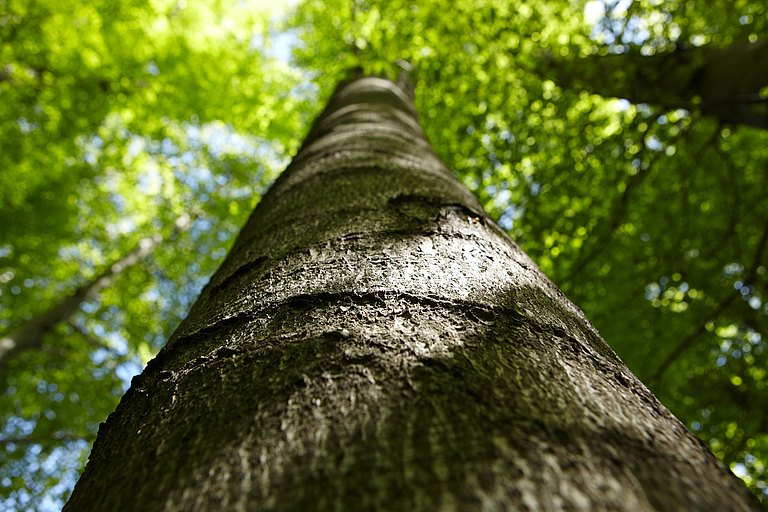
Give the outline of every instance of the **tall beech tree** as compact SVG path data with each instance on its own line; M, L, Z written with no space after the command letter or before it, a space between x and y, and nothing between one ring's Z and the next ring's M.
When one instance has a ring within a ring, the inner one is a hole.
M65 510L355 510L516 509L757 510L755 498L625 367L578 309L547 279L435 156L420 129L409 95L390 81L369 77L352 80L338 88L296 157L255 210L226 259L168 344L137 379L101 429L90 460Z

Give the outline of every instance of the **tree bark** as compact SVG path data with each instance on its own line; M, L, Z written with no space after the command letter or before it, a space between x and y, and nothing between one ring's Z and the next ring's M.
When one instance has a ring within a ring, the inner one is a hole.
M600 95L624 98L633 103L647 103L670 109L683 108L691 111L696 110L729 124L739 124L768 129L768 98L763 91L768 85L768 41L760 41L753 43L732 45L725 47L694 47L646 56L633 49L624 53L589 57L573 60L549 59L548 72L562 87L581 88Z
M59 324L68 320L76 313L83 302L96 296L113 282L115 278L127 269L145 260L164 240L164 236L158 233L141 239L132 250L118 260L112 263L99 274L87 283L77 288L72 294L65 297L49 309L20 326L0 339L0 371L4 369L10 359L19 353L32 349L38 349L44 346L45 336ZM173 233L186 230L189 225L189 216L185 215L174 222Z
M628 371L585 318L488 217L478 203L434 155L417 122L410 98L391 82L369 76L339 86L298 155L255 210L226 259L166 347L134 381L118 407L101 428L89 462L65 510L633 510L758 510L758 504L742 484Z

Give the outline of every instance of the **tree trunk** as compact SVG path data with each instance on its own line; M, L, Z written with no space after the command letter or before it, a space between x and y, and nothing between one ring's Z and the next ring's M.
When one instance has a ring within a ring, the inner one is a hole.
M624 98L634 103L648 103L670 109L681 108L700 111L725 123L748 125L768 130L768 98L763 91L768 85L768 41L734 45L725 47L696 47L644 56L634 49L625 53L594 56L573 60L549 59L548 72L561 86L580 88L600 95Z
M759 506L742 484L629 372L584 317L486 215L478 203L433 154L417 122L410 98L396 85L379 78L361 78L341 86L315 124L303 148L256 209L227 258L168 344L136 380L100 431L89 462L65 510L564 510L752 510Z
M83 302L96 296L113 282L115 278L127 269L145 260L165 238L159 233L140 240L133 249L124 256L111 264L92 280L76 289L72 294L65 297L50 308L4 336L0 340L0 370L4 369L10 359L20 352L32 349L38 349L44 346L45 336L59 324L68 320L76 313ZM190 221L189 216L185 215L176 220L173 229L173 234L187 229Z

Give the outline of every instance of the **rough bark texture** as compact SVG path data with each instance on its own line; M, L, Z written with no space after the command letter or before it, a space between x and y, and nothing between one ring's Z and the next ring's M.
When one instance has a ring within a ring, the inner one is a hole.
M700 111L725 123L748 125L768 130L768 99L764 91L768 84L768 40L745 44L736 44L726 47L696 47L644 56L634 49L625 53L589 57L573 61L554 59L550 61L550 73L561 86L582 88L601 95L624 98L634 103L648 103L671 109L678 108Z
M303 149L259 205L225 261L169 343L138 378L100 431L87 467L65 510L626 510L751 510L759 507L744 487L622 364L581 314L482 211L478 203L433 154L419 127L409 98L396 85L378 78L363 78L341 86L315 125Z
M110 265L87 283L76 289L72 294L65 297L49 309L31 319L11 332L0 338L0 371L4 370L9 360L19 353L32 349L39 349L44 346L45 336L61 323L68 321L78 311L81 304L87 300L95 297L127 269L145 260L164 240L163 236L159 233L141 239L132 250ZM173 228L173 234L186 230L189 225L189 216L185 215L175 221Z

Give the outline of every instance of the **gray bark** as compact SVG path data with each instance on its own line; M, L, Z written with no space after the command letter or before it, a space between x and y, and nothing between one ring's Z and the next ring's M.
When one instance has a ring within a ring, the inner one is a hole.
M634 510L753 510L759 506L742 484L627 370L581 313L483 211L474 197L456 180L432 152L416 120L410 98L389 81L364 77L339 88L295 159L258 206L228 256L170 342L134 381L118 408L102 426L88 464L65 510Z
M102 272L42 313L32 318L19 327L0 338L0 370L4 370L9 360L19 353L32 349L41 349L45 343L45 336L61 323L68 321L79 309L80 305L85 301L96 297L102 290L111 285L115 278L127 269L143 261L163 242L164 237L158 233L151 236L142 238L131 251L105 268ZM189 216L185 215L176 220L174 224L173 233L185 230L189 224Z

